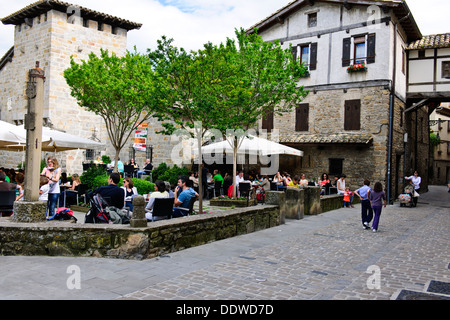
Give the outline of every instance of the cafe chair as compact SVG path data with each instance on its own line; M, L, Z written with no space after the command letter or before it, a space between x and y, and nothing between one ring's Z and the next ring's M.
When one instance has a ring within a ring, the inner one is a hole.
M222 181L215 181L214 186L214 195L215 197L219 197L222 193L221 191L222 187Z
M13 208L16 197L16 192L17 191L14 190L10 191L0 191L0 210L1 216L10 216L13 212Z
M193 214L195 213L194 209L194 205L198 198L195 195L193 198L192 196L188 207L189 208L185 208L177 207L177 209L183 211L184 215L184 216L188 216Z
M248 182L240 182L239 185L239 196L242 197L246 197L247 199L247 205L248 205L250 194L252 191L251 184Z
M153 203L152 217L152 221L159 220L167 219L171 219L172 217L174 201L174 198L156 198L154 204Z
M134 173L135 169L133 165L124 165L124 171L125 177L130 176L130 177L134 177Z
M86 203L86 194L88 190L88 184L85 184L84 183L77 185L75 188L77 195L77 206L79 202L79 198L83 198L85 205Z

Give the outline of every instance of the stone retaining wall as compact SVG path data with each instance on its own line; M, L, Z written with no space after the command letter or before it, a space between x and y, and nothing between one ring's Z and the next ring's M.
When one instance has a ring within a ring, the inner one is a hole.
M0 255L38 255L61 256L91 256L109 258L132 259L146 259L219 240L253 232L280 225L282 220L278 206L265 205L257 207L228 210L221 213L204 214L149 223L147 228L132 228L128 225L102 225L72 224L68 222L20 223L14 223L9 220L0 222Z

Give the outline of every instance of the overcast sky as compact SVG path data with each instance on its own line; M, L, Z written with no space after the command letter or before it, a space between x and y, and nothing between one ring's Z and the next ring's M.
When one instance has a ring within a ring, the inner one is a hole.
M290 0L124 0L63 0L67 2L143 24L142 29L131 31L128 36L128 49L132 50L135 45L140 52L145 52L147 48L155 49L156 41L164 35L175 40L175 45L190 50L195 50L201 48L203 44L209 41L216 44L224 42L227 37L234 37L234 29L242 27L247 29L292 1ZM450 10L450 0L406 0L423 35L450 32L450 24L448 18ZM0 19L22 9L36 0L0 0ZM10 25L4 25L0 23L0 59L14 43L14 27Z

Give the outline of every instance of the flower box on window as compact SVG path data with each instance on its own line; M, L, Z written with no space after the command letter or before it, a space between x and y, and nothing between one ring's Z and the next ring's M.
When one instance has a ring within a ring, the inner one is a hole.
M359 63L351 65L347 68L347 72L349 73L362 72L367 71L367 67L366 67L365 63Z

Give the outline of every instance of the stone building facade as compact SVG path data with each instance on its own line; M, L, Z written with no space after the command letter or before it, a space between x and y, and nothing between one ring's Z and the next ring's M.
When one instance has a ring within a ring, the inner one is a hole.
M281 161L280 170L295 174L305 173L308 178L317 180L322 173L327 173L331 176L344 173L352 189L361 186L366 177L372 182L381 181L392 202L404 189L404 177L416 169L420 171L423 179L422 188L426 191L428 184L428 157L426 153L429 143L427 134L418 136L418 132L428 132L428 106L424 105L413 114L404 113L414 103L408 100L407 89L407 49L409 44L423 37L412 16L406 3L402 1L309 1L293 1L246 31L250 33L256 28L265 41L280 41L285 48L292 46L293 58L307 66L310 74L298 82L309 94L294 112L281 116L275 115L262 120L260 125L262 129L278 129L280 133L280 142L304 151L303 159L284 157ZM349 67L364 63L365 69L357 72L348 72ZM405 144L406 133L409 138Z
M45 72L46 78L45 82L44 125L81 137L99 141L106 145L106 149L97 151L96 155L105 154L113 158L115 153L109 141L103 119L79 106L73 97L63 75L65 69L69 68L71 55L76 62L87 61L90 53L100 54L100 48L120 56L126 53L128 31L141 28L141 24L59 1L38 1L2 19L2 23L15 25L14 38L14 46L0 59L0 120L22 125L27 108L27 100L25 92L29 69L34 68L36 61L40 61L40 66ZM86 159L86 150L59 152L57 157L65 171L70 174L82 172L82 164ZM160 128L156 121L151 120L149 125L150 141L154 146L155 161L159 158L166 159L159 155L164 148L163 155L167 154L167 138L154 134ZM23 159L23 152L3 152L2 167L16 167ZM137 152L137 163L144 165L146 152ZM121 158L124 162L129 160L129 148L125 147L121 153ZM130 141L131 147L134 137Z
M414 151L407 160L413 165L425 162L428 167L427 174L432 183L445 184L450 180L450 158L446 149L449 140L448 129L445 120L449 115L448 107L450 100L450 33L425 36L409 45L407 49L408 65L407 98L413 103L406 111L407 117L414 120L409 131L416 138L408 142L408 148ZM423 137L428 135L428 131L423 131L422 122L430 123L428 130L440 135L441 143L433 153L432 148L426 148ZM428 115L424 111L428 109ZM443 122L437 122L440 118Z

